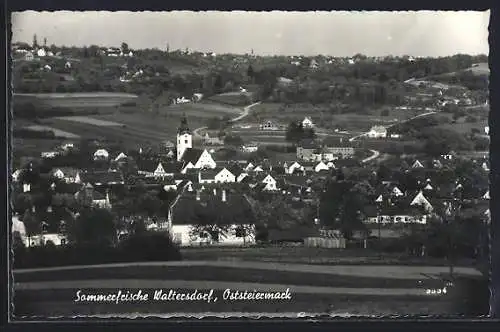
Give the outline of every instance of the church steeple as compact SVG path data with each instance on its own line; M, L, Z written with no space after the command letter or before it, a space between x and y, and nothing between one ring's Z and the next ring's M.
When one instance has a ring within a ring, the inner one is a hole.
M186 116L184 114L181 120L180 126L179 126L177 134L177 161L181 161L184 153L187 150L192 148L192 137L191 132L188 125Z
M185 133L190 133L190 130L188 125L187 118L185 114L183 114L180 125L178 129L178 133L179 135L183 135Z

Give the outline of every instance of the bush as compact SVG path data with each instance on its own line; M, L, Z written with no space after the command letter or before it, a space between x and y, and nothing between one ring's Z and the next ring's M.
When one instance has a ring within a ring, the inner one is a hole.
M144 234L133 236L121 243L118 247L114 247L102 245L70 245L57 247L52 245L26 248L20 247L14 249L14 268L18 269L23 268L49 267L58 266L83 265L90 265L133 262L146 261L164 261L181 260L181 255L178 249L171 241L167 235L159 233L144 233Z

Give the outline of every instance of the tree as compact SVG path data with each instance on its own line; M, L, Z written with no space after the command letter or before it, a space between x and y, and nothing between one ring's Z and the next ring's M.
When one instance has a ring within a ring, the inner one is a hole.
M254 76L254 70L251 64L250 64L247 70L247 76L251 78L255 77Z
M129 53L129 47L127 43L123 42L122 42L121 46L121 50L125 55L125 53Z
M18 195L17 195L14 201L13 207L15 212L19 214L24 214L26 210L30 209L33 205L32 198L30 194L22 193Z
M37 36L35 33L33 37L33 41L32 45L33 49L34 49L38 48L39 44L38 46Z
M356 184L352 182L344 180L337 180L328 182L326 191L320 195L320 207L319 211L321 223L326 226L339 229L347 239L352 238L354 231L363 230L365 229L363 222L365 218L363 211L368 202L368 198L372 191L371 186L366 182Z
M72 222L68 226L68 236L70 241L77 244L92 245L109 245L115 242L116 234L116 228L113 216L110 211L103 209L86 208L81 211L79 216Z
M224 139L224 144L233 146L238 147L242 146L244 143L243 139L240 136L236 135L226 135Z

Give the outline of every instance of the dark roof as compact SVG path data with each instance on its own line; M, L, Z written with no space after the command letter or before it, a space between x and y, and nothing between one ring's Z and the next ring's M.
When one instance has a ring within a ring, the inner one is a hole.
M230 192L228 189L226 192L226 202L222 202L221 196L222 196L221 190L217 190L217 196L210 192L200 194L200 201L196 201L196 193L185 193L176 203L172 210L172 221L174 225L212 223L218 222L220 224L245 224L254 223L255 219L250 205L243 195Z
M204 151L204 150L193 148L190 148L186 149L182 156L182 162L183 160L186 164L190 162L194 165L199 159Z
M304 149L316 149L319 147L317 143L314 139L304 139L299 142L298 146Z
M223 168L221 167L217 167L213 169L206 169L200 170L200 174L202 179L214 179L217 174L222 171Z
M81 184L73 183L67 183L61 182L56 185L55 190L57 193L61 193L74 194L79 191L82 187L82 185Z
M290 175L292 176L286 176L285 178L285 182L290 185L303 187L307 187L310 185L306 182L308 182L308 178L304 176Z
M104 184L123 183L124 181L122 173L118 171L114 171L110 172L106 171L96 171L94 172L87 172L82 174L81 179L83 183L90 183L94 185Z

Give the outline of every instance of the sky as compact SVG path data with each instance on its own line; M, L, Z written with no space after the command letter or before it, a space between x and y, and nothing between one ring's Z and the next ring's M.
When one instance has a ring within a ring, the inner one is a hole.
M442 12L432 11L404 12L295 12L275 11L271 12L219 11L197 12L182 11L162 12L110 12L98 11L74 12L68 11L46 12L25 11L12 13L12 42L32 42L33 35L37 34L39 44L47 37L47 45L70 46L98 45L103 46L119 46L125 41L131 49L157 48L165 50L168 43L171 50L188 48L193 51L244 54L253 51L258 55L310 55L350 56L359 53L369 56L403 55L436 57L457 54L489 54L488 35L489 12L457 11Z

